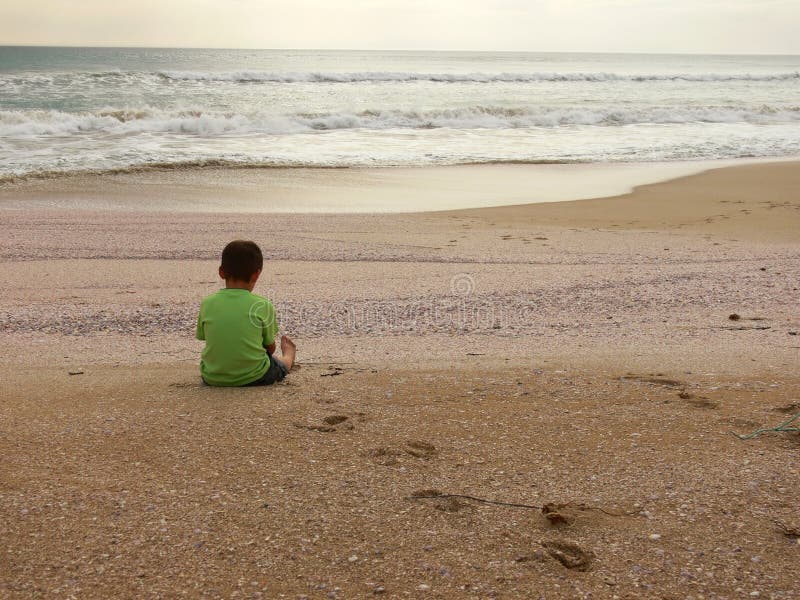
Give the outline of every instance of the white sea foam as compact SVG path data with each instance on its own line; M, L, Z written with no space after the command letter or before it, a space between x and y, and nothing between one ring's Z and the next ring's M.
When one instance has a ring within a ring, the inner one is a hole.
M596 73L553 73L549 72L529 73L464 73L366 72L339 73L333 72L308 72L286 73L259 71L208 72L192 71L161 71L159 75L167 80L205 81L297 83L302 82L314 83L405 82L424 81L450 83L465 82L487 83L498 82L522 83L571 81L578 82L592 82L625 81L638 82L661 81L712 82L737 81L777 81L800 80L800 72L761 74L651 74L631 75L600 72Z
M125 71L114 69L100 72L0 73L0 91L16 86L28 86L39 87L69 85L93 85L104 82L154 85L184 82L271 83L283 84L300 83L399 83L408 82L457 83L551 83L564 82L587 83L620 82L646 83L651 82L771 82L800 81L800 72L766 73L751 73L661 74L622 74L607 72L545 72L523 73L508 72L496 73L441 73L368 71L364 72L286 72L252 71L248 70L219 72L165 70L161 71Z
M767 124L800 122L800 106L786 107L745 107L727 106L687 108L624 108L611 107L575 108L553 107L512 108L478 106L474 107L421 111L377 110L335 113L302 113L281 115L260 113L240 114L201 110L165 111L150 108L122 109L107 108L94 113L70 113L58 111L0 111L0 136L11 137L75 135L95 132L120 134L163 133L214 136L233 134L278 135L350 129L496 129L551 128L567 126L595 126L610 127L640 124L739 123Z
M800 151L800 60L795 57L686 57L668 56L403 53L145 50L54 50L49 55L39 50L0 54L0 177L70 170L128 169L148 165L251 164L255 165L356 166L452 164L470 162L594 162L649 161L797 155Z

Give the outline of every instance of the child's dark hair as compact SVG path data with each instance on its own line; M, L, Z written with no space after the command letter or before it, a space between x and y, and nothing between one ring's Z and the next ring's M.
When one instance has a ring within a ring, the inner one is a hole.
M257 244L251 241L241 240L234 240L226 245L222 252L221 261L221 267L224 272L227 279L235 279L245 281L249 281L252 275L263 268L263 255L261 250Z

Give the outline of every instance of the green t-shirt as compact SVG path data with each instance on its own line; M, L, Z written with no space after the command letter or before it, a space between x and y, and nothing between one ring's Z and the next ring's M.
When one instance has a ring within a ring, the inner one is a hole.
M197 339L207 341L201 356L200 368L202 377L208 384L216 386L242 386L257 380L265 374L270 364L265 348L273 343L278 330L278 323L273 304L268 300L245 289L225 288L203 299L200 309L196 332Z

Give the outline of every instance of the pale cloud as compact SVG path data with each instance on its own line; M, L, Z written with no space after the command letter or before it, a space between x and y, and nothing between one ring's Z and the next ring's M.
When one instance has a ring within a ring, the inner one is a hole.
M84 0L76 2L48 0L1 0L0 5L0 44L185 46L276 48L351 48L386 49L679 52L762 53L800 54L800 3L796 0L505 0L354 0L346 3L321 0Z

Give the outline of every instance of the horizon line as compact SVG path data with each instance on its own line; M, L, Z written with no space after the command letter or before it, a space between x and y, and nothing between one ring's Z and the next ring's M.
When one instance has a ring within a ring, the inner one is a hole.
M91 44L87 45L69 44L41 44L33 43L29 44L0 42L0 48L82 48L105 49L174 50L216 50L239 51L301 51L324 52L398 52L421 53L470 53L543 54L601 54L630 55L721 56L779 56L794 57L800 54L769 52L728 52L666 51L613 51L565 50L507 50L465 49L425 49L391 48L380 49L370 48L322 48L278 47L268 48L248 47L202 46L177 46L119 45Z

